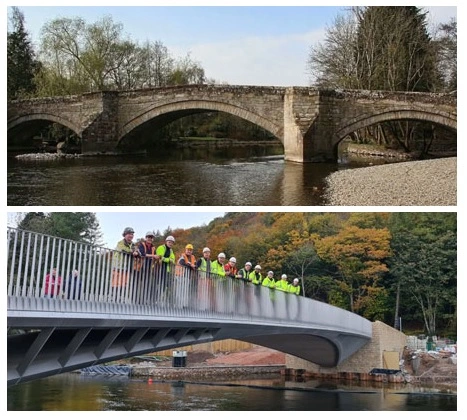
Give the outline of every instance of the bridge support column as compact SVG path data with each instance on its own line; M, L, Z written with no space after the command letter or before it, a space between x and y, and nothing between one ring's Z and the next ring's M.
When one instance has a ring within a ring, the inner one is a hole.
M336 157L332 145L332 131L321 116L321 94L317 89L292 87L286 89L284 97L284 150L285 160L300 162L323 162L336 161Z
M91 122L89 126L84 129L82 135L82 155L88 155L113 154L118 154L117 146L118 144L118 116L119 96L119 92L102 92L102 112Z
M287 88L284 97L284 156L285 160L299 162L304 162L304 137L299 124L299 110L297 109L295 89L293 88Z

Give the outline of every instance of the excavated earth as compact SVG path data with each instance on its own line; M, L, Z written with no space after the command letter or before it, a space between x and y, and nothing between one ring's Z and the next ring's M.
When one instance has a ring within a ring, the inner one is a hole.
M285 354L277 351L258 346L245 351L213 354L205 351L195 351L187 352L185 367L173 367L172 358L166 357L156 362L142 362L132 366L134 376L143 376L156 377L160 379L199 378L212 378L245 377L261 374L278 374L285 368ZM429 385L446 385L451 388L457 388L457 365L448 354L431 352L416 352L406 351L403 356L404 360L403 373L408 382ZM414 359L418 359L418 363L414 363Z

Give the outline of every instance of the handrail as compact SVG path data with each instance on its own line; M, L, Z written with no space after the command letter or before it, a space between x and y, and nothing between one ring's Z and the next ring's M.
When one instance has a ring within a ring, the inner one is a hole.
M7 264L7 278L8 310L14 311L15 316L28 317L27 312L32 310L50 313L62 312L69 323L72 313L84 313L106 317L142 315L173 318L182 316L197 319L228 319L237 321L260 322L277 325L286 325L336 329L358 334L369 334L371 330L369 321L355 314L322 302L241 280L173 265L166 267L149 259L141 258L115 250L14 228L7 228L8 259ZM54 267L56 271L55 279L49 278ZM76 279L71 275L75 269L79 274Z
M60 299L88 302L100 302L123 303L138 305L170 304L181 307L214 308L226 310L230 313L234 310L233 306L239 300L234 297L242 293L245 282L240 280L200 271L177 265L166 266L149 258L133 256L124 252L15 228L7 228L8 264L8 297ZM247 295L244 302L248 302Z

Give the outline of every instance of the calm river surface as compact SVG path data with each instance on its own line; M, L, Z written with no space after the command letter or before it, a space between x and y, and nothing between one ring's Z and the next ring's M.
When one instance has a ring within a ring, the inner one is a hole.
M134 378L86 376L74 373L68 373L13 386L7 389L7 407L9 411L124 411L128 410L157 411L278 411L282 410L297 411L377 411L381 410L398 411L457 411L457 394L435 390L411 388L400 384L387 384L382 388L360 387L351 387L347 385L323 384L315 380L306 382L290 382L279 376L274 379L234 380L225 381L221 384L211 382L206 384L178 381L149 383L146 379Z
M368 165L370 161L337 164L319 163L302 164L285 162L277 147L250 147L211 149L175 149L170 154L109 157L86 157L46 161L23 161L9 155L7 165L7 206L77 206L81 205L98 206L311 206L324 205L325 178L334 171ZM382 163L374 158L371 163Z

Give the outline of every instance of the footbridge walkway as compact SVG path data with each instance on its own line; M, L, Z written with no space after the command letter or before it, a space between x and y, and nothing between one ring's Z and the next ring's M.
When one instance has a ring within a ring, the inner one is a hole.
M189 272L172 265L169 273L149 261L104 248L12 228L7 228L7 259L7 381L11 385L102 363L187 345L232 338L272 348L326 367L335 367L370 341L372 333L372 325L368 320L349 312L318 301L243 281L199 272Z

